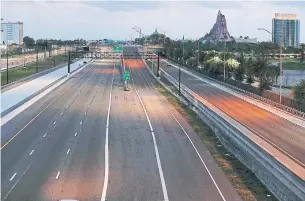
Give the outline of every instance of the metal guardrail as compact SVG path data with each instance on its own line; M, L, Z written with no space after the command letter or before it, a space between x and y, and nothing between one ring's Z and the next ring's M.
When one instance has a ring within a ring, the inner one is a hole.
M198 76L202 77L218 84L223 85L228 88L230 88L236 91L246 95L250 97L261 101L267 104L280 109L284 111L302 118L305 118L305 112L303 112L301 111L290 107L273 101L269 99L263 97L251 92L244 90L232 85L220 81L204 75L197 72L191 69L189 69L177 64L173 64L187 71L189 71L197 75Z
M269 152L269 148L261 147L260 143L252 141L251 134L257 135L257 133L253 131L246 126L239 122L241 124L232 124L231 120L227 119L208 105L214 105L207 101L207 105L201 102L193 95L197 94L181 83L181 92L182 96L191 103L194 112L201 118L206 119L208 124L213 127L212 129L224 146L249 168L269 189L279 200L286 201L292 200L301 201L305 201L304 197L305 193L305 182L301 173L296 173L297 169L289 169L292 167L285 165L287 160L283 163L276 152ZM162 69L161 75L177 88L178 86L178 81ZM247 129L251 133L244 133ZM153 62L151 70L155 65ZM231 118L234 122L234 118L227 116ZM277 149L281 153L286 154ZM279 157L274 157L274 154Z

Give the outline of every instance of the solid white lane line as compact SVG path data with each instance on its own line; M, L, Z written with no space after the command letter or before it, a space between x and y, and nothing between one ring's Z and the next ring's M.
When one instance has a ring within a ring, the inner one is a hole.
M167 107L166 107L167 109L178 124L183 131L184 133L187 137L192 145L194 149L201 161L208 173L215 186L219 193L222 198L223 201L227 201L226 200L223 195L217 184L209 170L202 158L196 147L191 139L188 134L180 123L169 108ZM149 84L146 77L144 73L142 72L143 75L148 85L149 85ZM164 106L166 106L166 105L162 99L159 100L163 103ZM159 95L156 91L157 96L159 96ZM153 90L155 91L154 88Z
M14 173L14 174L10 179L9 181L12 181L17 174L18 173Z
M109 97L108 110L107 114L106 131L105 148L105 170L104 181L102 194L101 199L101 201L105 201L106 199L106 195L108 183L109 171L109 156L108 139L109 125L110 113L111 107L112 93L112 89L114 78L114 76L115 62L114 65L112 73L112 80Z
M67 154L69 154L70 150L71 149L68 149Z
M77 136L77 132L76 132L74 136Z
M59 178L60 172L58 172L55 179L57 180Z
M32 155L34 151L35 150L32 150L29 155Z
M133 85L133 87L136 93L141 104L147 119L150 129L153 140L157 163L158 168L161 182L163 192L164 200L165 201L169 201L167 190L163 173L161 162L158 150L157 143L155 137L155 136L151 122L145 107L143 102L135 86L132 74L131 72L131 77Z

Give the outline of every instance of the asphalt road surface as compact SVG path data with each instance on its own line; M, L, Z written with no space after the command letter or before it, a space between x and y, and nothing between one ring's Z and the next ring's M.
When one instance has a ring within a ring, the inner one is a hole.
M168 101L152 88L156 81L151 77L141 60L125 60L126 68L132 72L132 79L129 84L131 91L124 91L120 62L111 60L103 61L97 60L61 86L3 126L1 136L1 157L2 161L1 172L1 196L4 201L48 201L60 199L77 199L83 201L141 201L145 200L158 201L164 200L179 201L193 200L218 201L242 201L237 193L193 130L190 126ZM132 48L126 48L126 52L136 50Z
M219 89L211 85L181 71L181 83L183 84L195 92L200 98L204 98L227 114L235 119L263 138L272 143L274 146L279 148L305 168L305 129L290 122L265 110L251 104L237 97ZM161 68L178 80L179 70L172 66L168 66L164 61L160 61Z

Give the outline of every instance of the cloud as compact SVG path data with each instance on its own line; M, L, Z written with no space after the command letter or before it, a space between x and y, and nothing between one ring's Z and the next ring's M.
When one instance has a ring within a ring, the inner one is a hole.
M226 17L230 33L234 36L243 36L256 37L260 40L267 40L271 38L269 34L256 30L261 27L271 30L272 26L271 24L273 15L277 12L296 13L299 17L301 21L301 41L305 43L305 26L302 26L302 22L305 22L305 13L300 11L305 10L305 5L300 2L291 2L288 4L284 2L247 2L243 1L239 2L163 2L76 2L14 2L2 2L2 17L6 20L13 21L20 20L24 22L24 34L37 38L53 38L72 39L80 37L87 39L100 39L104 38L123 39L138 35L131 27L136 26L141 27L144 34L150 34L157 28L164 30L166 34L174 38L181 38L183 34L187 38L197 38L202 36L209 32L216 20L216 16L219 9Z

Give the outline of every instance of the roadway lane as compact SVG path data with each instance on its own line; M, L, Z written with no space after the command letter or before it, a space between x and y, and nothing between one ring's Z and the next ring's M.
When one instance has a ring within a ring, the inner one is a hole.
M181 71L181 83L183 84L195 92L199 98L204 98L230 116L241 123L260 136L270 142L279 147L295 159L300 164L305 168L305 129L290 122L280 117L247 102L241 99L200 80ZM178 80L178 69L171 66L167 66L165 62L161 60L160 65L165 71Z
M113 136L115 143L111 143L112 139L109 139L109 145L115 146L115 148L110 147L110 167L115 170L110 171L109 178L111 178L107 193L107 200L168 200L180 201L191 200L210 200L217 201L232 200L237 201L241 199L234 188L227 179L197 135L183 118L164 97L151 88L149 84L157 84L155 80L150 76L142 60L125 60L126 68L131 70L134 84L130 83L131 90L124 96L117 95L118 109L114 105L112 112L116 109L120 117L117 125L112 120L110 124L121 130L121 128L125 129L124 133ZM146 111L154 132L152 134L147 118L145 123L145 111ZM141 112L140 106L142 106L139 99L136 94L136 89L141 99L144 107ZM159 157L161 168L163 174L161 175L157 165ZM131 48L124 48L124 52L132 52L136 49ZM156 144L158 151L158 155L154 148ZM204 159L202 162L200 157Z
M130 86L131 90L127 92L124 89L122 79L120 75L116 75L113 89L109 129L109 182L106 195L107 201L129 201L158 200L163 200L163 196L160 181L153 144L149 127L141 105L134 89Z
M79 74L75 81L71 80L55 90L54 94L60 94L64 87L65 93L28 126L13 140L5 147L1 150L2 158L2 168L1 172L2 176L2 199L14 201L25 200L31 201L36 200L42 201L60 198L75 198L79 197L83 200L96 200L100 197L103 180L104 158L104 139L106 110L104 106L107 102L107 97L105 100L105 94L109 94L112 77L112 71L114 62L106 63L95 62L90 68L85 68L83 74ZM28 110L36 110L34 106ZM42 100L38 105L44 105ZM13 126L14 120L9 124ZM26 112L21 114L26 116Z

